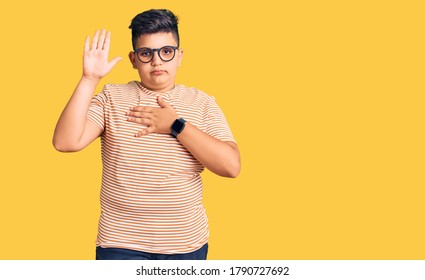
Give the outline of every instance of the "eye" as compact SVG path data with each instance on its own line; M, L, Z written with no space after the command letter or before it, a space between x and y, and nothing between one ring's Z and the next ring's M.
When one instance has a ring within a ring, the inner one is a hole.
M139 54L139 56L146 57L150 57L152 55L152 51L148 49L142 49L138 52Z
M169 47L164 47L161 49L161 53L164 55L169 55L173 54L174 50L173 48Z

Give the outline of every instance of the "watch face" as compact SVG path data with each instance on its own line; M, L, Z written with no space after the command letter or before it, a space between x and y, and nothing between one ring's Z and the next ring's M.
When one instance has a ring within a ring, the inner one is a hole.
M185 126L185 122L187 122L182 118L175 120L171 127L172 133L172 135L176 137L177 135L178 134L183 130Z
M178 133L180 133L184 126L184 123L179 120L177 120L173 123L172 127L172 131L173 130Z

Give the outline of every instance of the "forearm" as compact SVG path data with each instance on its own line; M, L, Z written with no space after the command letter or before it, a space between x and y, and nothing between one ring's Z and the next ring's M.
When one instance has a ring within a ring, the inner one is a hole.
M234 178L240 173L240 154L237 145L231 142L223 142L207 134L188 122L182 132L176 137L186 149L202 164L208 169L214 173L221 176Z
M70 99L63 111L56 126L53 138L53 144L56 149L60 151L69 151L78 150L79 144L85 128L86 116L94 93L99 80L87 78L83 76L79 82Z

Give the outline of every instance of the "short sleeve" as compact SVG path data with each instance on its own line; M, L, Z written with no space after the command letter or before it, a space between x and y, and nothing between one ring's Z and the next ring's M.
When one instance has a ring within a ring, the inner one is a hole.
M207 105L206 112L205 117L206 115L205 123L206 121L205 132L208 134L222 141L228 141L236 143L227 121L224 114L221 109L216 102L214 97L210 96Z
M105 85L100 93L93 97L88 110L87 117L90 120L96 124L103 130L105 127L105 108L107 104L108 100L107 94L109 91L107 87Z

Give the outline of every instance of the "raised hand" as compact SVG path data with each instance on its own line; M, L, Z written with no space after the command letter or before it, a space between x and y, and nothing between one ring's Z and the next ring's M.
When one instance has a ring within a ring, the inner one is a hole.
M110 41L111 33L106 31L104 28L102 31L97 30L93 38L92 43L90 48L90 36L87 36L85 42L83 60L83 77L96 80L99 80L108 74L112 69L122 58L120 57L116 57L110 61L108 61L108 57L110 45Z

